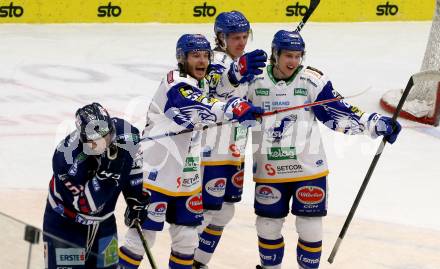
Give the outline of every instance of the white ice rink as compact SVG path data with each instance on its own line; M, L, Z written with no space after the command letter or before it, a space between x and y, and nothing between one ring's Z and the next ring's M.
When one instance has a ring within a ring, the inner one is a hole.
M99 102L109 109L111 115L124 117L141 129L144 124L147 106L159 83L159 79L175 65L175 43L182 33L203 33L213 42L213 25L139 24L71 25L0 25L0 190L20 189L45 190L51 175L51 159L54 148L74 121L74 113L77 108L93 101ZM370 112L383 112L379 106L379 99L386 90L404 87L411 74L419 71L430 28L430 22L410 22L406 23L309 23L303 30L307 53L305 64L318 68L330 77L336 89L346 96L370 88L365 94L346 101ZM440 129L401 120L404 129L395 144L386 146L355 217L367 221L376 221L399 228L406 227L417 234L427 232L440 234L440 157ZM361 136L349 137L321 128L330 166L329 216L346 216L368 168L379 142ZM253 39L248 46L248 50L260 48L269 52L271 40L277 29L293 29L294 24L253 24ZM440 268L440 260L437 264L393 265L368 268L431 269ZM252 205L253 185L249 172L245 180L244 204ZM3 203L0 208L10 208L13 204L32 209L32 205L20 204L20 197L15 197L10 206ZM325 245L332 246L336 234ZM41 223L41 217L37 214L35 223ZM440 256L439 248L433 252ZM249 225L253 225L253 219L249 219Z

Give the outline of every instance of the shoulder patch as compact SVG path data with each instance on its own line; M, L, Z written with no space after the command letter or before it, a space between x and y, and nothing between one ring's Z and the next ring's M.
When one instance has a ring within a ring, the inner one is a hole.
M324 75L323 72L313 67L307 66L305 70L305 72L306 72L313 75L314 76L318 78L320 78Z

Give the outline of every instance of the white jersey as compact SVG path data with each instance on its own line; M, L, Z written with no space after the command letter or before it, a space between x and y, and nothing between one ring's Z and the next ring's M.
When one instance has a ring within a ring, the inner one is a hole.
M206 138L203 148L202 165L206 166L229 165L241 165L244 161L244 155L247 138L248 129L242 126L238 123L228 124L207 129L204 134ZM209 81L209 96L225 102L234 97L246 99L248 85L247 83L234 86L229 82L228 73L230 67L234 60L224 52L214 51L214 59L211 65L211 70L207 76Z
M364 133L368 115L356 108L342 101L306 109L299 109L264 117L262 123L252 129L254 147L259 146L254 155L254 181L261 183L277 183L301 181L314 179L326 176L329 172L317 120L318 119L331 129L350 134ZM269 64L260 76L256 77L249 85L248 99L256 106L261 106L267 112L332 98L339 95L333 88L331 82L320 71L310 67L305 68L300 66L294 75L287 81L276 81L272 72L273 67Z
M178 132L188 128L193 128L202 123L211 123L223 120L225 104L215 99L207 97L201 92L206 91L207 84L205 80L199 81L189 76L181 77L178 71L170 71L162 81L150 105L147 115L147 121L143 136L148 137L173 132ZM201 191L200 159L201 145L201 130L188 133L152 140L145 139L142 143L146 158L144 168L146 177L144 184L146 188L163 193L170 196L189 196Z

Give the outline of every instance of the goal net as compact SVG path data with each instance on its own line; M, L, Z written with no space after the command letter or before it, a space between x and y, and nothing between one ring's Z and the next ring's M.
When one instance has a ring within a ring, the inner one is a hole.
M430 81L417 84L412 89L399 115L401 117L411 120L423 123L437 126L439 124L440 116L440 82ZM436 69L436 70L440 70L440 0L436 0L436 5L435 12L427 45L421 69L421 71ZM380 101L381 106L387 111L393 113L403 93L403 89L399 90L389 90L383 95Z

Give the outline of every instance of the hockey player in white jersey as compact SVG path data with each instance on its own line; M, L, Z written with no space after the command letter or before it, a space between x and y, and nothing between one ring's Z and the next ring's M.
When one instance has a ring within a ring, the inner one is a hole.
M225 227L232 219L235 211L234 203L239 202L242 194L244 173L244 154L248 129L240 124L236 123L232 125L225 125L215 128L209 128L205 134L206 141L203 145L202 168L202 196L204 212L204 222L199 228L199 246L195 254L194 268L206 268L221 238L222 233ZM209 82L209 96L226 102L235 97L246 98L247 84L255 75L261 74L267 60L265 52L261 50L257 50L244 54L244 50L251 32L250 24L243 14L237 11L221 12L216 18L214 28L216 39L216 45L213 62L210 66L207 78ZM241 71L244 67L250 69L249 75L243 76Z
M150 141L143 141L144 154L151 158L145 159L144 168L145 177L144 186L151 190L151 195L147 218L142 224L143 234L150 247L154 243L156 232L162 230L166 220L170 225L169 230L172 242L168 268L177 269L190 269L193 264L194 252L198 244L197 226L200 225L203 217L202 211L200 163L200 147L201 130ZM227 120L236 120L240 122L248 120L255 120L255 115L262 114L262 109L254 106L239 98L234 98L225 103L213 98L206 97L203 92L207 91L207 82L204 78L212 55L210 44L203 35L185 34L179 38L176 48L176 56L178 63L179 70L170 71L162 81L149 107L146 126L143 133L144 137L150 137L164 133L177 132L190 128L198 128L198 124L207 124ZM138 268L143 256L144 252L140 238L134 229L130 229L126 234L125 243L120 249L120 268Z
M389 143L394 143L401 128L398 122L376 113L366 113L342 100L308 109L295 110L264 118L261 126L256 126L252 131L253 144L260 147L254 154L255 207L256 223L259 244L260 264L256 268L281 268L284 252L284 241L281 232L284 221L289 212L296 216L296 228L299 238L297 244L297 261L301 269L315 269L319 267L322 244L322 218L327 214L327 177L328 173L327 162L318 128L317 119L333 130L349 134L365 134L375 138L383 135ZM334 89L328 77L315 68L302 66L302 62L305 52L305 44L299 33L280 30L275 34L272 44L271 64L267 66L264 73L249 84L248 98L256 106L262 106L266 112L337 97L339 93Z

